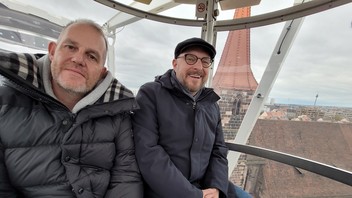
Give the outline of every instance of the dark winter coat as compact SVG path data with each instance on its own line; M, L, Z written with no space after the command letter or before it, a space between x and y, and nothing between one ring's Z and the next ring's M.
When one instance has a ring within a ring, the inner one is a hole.
M128 90L115 79L111 81L110 85L103 95L92 105L84 107L76 113L73 113L61 103L44 92L42 79L35 56L27 54L8 54L0 53L0 74L8 79L0 88L0 197L80 197L84 198L103 197L117 197L136 198L142 197L143 187L142 181L136 161L131 126L130 112L135 110L138 106L133 97L132 92Z
M133 122L135 135L136 155L139 166L143 177L147 185L145 187L145 197L150 198L163 197L172 198L202 198L202 189L213 187L220 189L220 194L224 197L227 191L228 182L227 149L224 140L219 109L217 102L220 98L211 88L205 88L196 101L172 84L170 79L172 70L170 70L163 75L159 77L153 82L147 83L141 87L136 97L138 103L140 108L133 117Z

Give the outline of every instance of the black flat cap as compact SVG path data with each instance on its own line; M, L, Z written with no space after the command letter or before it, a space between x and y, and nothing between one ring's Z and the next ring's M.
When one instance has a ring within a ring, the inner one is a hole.
M215 48L209 43L204 40L203 39L194 37L183 41L178 44L177 45L175 49L174 55L175 57L176 58L187 49L190 47L199 47L203 49L208 53L212 60L213 59L215 58L216 52Z

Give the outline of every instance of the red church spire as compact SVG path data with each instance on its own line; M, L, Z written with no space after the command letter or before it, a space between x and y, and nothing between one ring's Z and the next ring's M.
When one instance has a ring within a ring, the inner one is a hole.
M244 29L242 30L237 30L229 32L225 46L218 66L212 82L212 87L216 90L228 89L245 90L255 90L258 84L253 75L250 65L250 29ZM246 7L242 8L236 9L235 13L234 18L238 18L249 17L251 13L251 7Z

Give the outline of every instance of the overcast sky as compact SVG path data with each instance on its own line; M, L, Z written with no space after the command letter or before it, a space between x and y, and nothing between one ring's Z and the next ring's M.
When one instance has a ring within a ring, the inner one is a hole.
M313 105L318 93L319 96L315 105L324 106L333 106L352 107L352 20L352 3L306 17L299 31L272 89L269 97L274 99L276 103ZM156 75L162 74L171 67L174 48L177 43L190 37L200 37L200 28L196 28L173 25L168 25L144 19L119 29L116 32L116 71L115 76L130 89L136 90L144 83L153 80ZM74 1L70 0L55 1L51 0L42 1L36 0L20 0L33 5L38 5L52 13L60 13L70 19L81 18L90 18L102 24L118 11L104 7L94 2L83 0ZM280 23L273 25L251 29L251 67L255 77L259 83L285 23ZM252 15L260 14L293 5L293 0L262 0L260 6L252 6ZM181 5L162 14L194 19L194 6L188 5ZM216 48L218 52L215 62L215 68L220 58L228 32L219 32ZM221 11L218 20L230 19L233 17L234 11ZM122 2L132 2L129 0L125 0Z

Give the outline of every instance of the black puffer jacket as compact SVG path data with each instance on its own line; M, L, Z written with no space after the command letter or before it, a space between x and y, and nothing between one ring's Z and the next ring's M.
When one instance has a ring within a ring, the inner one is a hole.
M135 160L133 139L131 127L130 112L138 107L131 92L122 85L115 79L111 82L110 86L95 104L85 107L76 113L73 113L58 101L44 93L42 80L37 68L36 57L28 54L6 54L0 53L0 74L10 79L4 85L0 86L0 197L80 197L84 198L103 197L120 197L133 198L142 197L143 187L142 180Z

